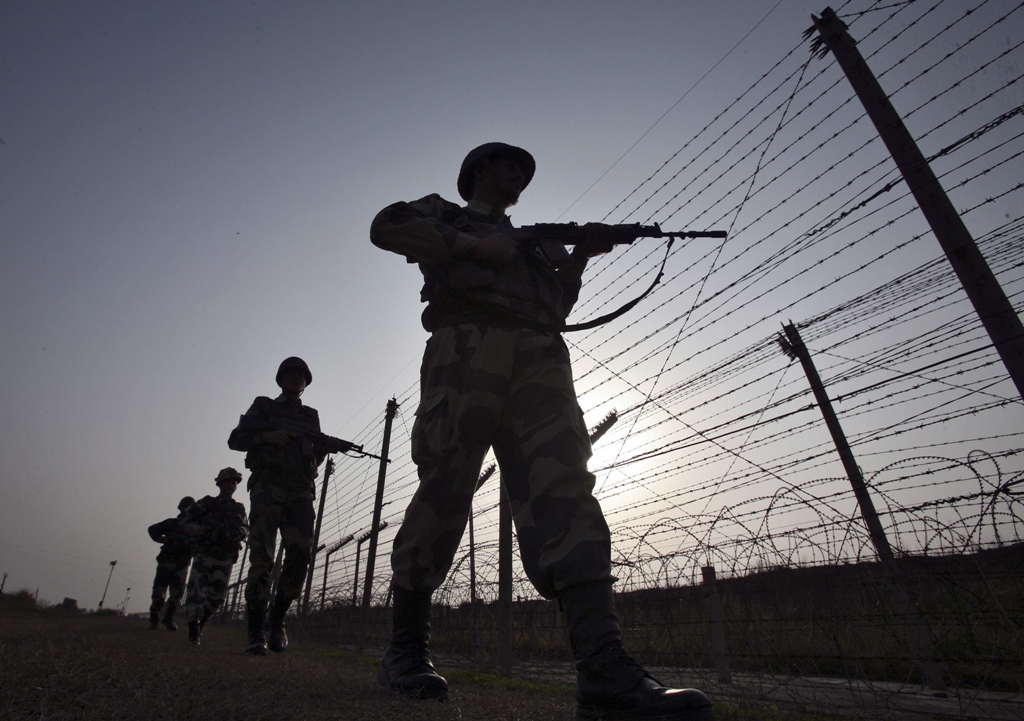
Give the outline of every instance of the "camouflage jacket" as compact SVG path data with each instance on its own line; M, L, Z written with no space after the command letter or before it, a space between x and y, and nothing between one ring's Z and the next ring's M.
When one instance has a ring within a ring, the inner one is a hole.
M191 524L196 535L196 553L236 561L242 542L246 539L249 529L245 507L240 503L231 499L218 496L205 496L184 512L186 526Z
M318 468L327 455L322 449L299 438L294 438L284 446L257 441L258 432L246 431L236 427L229 436L228 446L233 450L246 452L245 466L254 472L249 481L249 491L254 481L258 480L287 488L315 491L314 479L318 476ZM289 401L283 394L274 399L267 397L257 397L244 415L261 419L278 418L319 433L320 427L318 412L313 408L302 404L301 400Z
M418 263L425 280L420 299L428 304L422 318L424 329L429 330L466 321L509 322L509 317L547 324L563 324L578 297L585 263L581 262L556 271L538 251L521 246L508 265L487 264L473 258L473 252L479 241L475 233L497 232L512 227L507 216L488 215L447 201L435 194L416 201L395 203L379 212L371 225L370 240L379 247L405 256L408 262Z
M189 558L193 555L193 539L186 527L181 524L183 516L173 517L149 526L148 533L155 542L163 544L157 557L157 561L164 561L181 560Z

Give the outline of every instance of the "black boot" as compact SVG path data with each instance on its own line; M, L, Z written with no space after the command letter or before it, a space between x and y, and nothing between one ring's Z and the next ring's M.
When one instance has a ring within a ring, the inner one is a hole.
M174 620L174 614L178 607L178 602L171 600L173 601L168 601L163 613L163 624L169 631L174 631L178 628Z
M666 688L647 673L640 664L626 654L622 646L620 627L615 613L611 581L600 581L569 588L559 594L558 600L564 615L574 656L577 660L577 719L609 721L651 719L662 721L714 721L710 700L699 690Z
M389 694L399 694L413 698L446 701L448 693L448 685L444 678L438 675L431 662L428 647L431 591L410 591L394 586L393 631L391 641L385 653L377 679Z
M268 648L275 653L282 653L288 646L288 640L284 625L285 616L292 600L277 596L272 603L270 609L267 621L268 637Z
M193 619L188 622L189 636L189 642L195 646L199 646L201 642L202 627L202 623L200 619Z
M244 654L263 656L267 655L267 645L264 628L266 610L264 605L258 604L246 604L247 638L247 645Z
M151 607L149 617L149 630L158 630L159 618L160 614L158 609L152 608Z

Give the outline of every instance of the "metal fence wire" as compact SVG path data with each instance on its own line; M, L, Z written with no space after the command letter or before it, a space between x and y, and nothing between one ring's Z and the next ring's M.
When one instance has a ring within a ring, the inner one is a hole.
M605 326L568 336L581 406L591 423L615 410L618 420L594 447L595 492L611 525L618 606L629 649L664 681L707 685L720 698L871 718L1024 718L1024 542L1024 404L907 186L832 56L813 56L800 27L778 57L763 57L745 90L727 108L694 108L677 129L669 115L658 131L679 134L678 146L659 166L641 170L603 220L730 230L727 241L692 241L672 250L662 282L637 310ZM882 2L849 1L837 11L949 195L1018 315L1024 303L1024 83L1024 4L1002 0ZM308 614L292 623L300 637L380 651L390 628L388 552L418 479L409 455L409 433L418 398L418 380L410 375L400 382L382 509L382 529L369 610L354 608L356 543L317 559ZM477 493L474 509L475 548L464 538L449 578L434 596L433 644L446 663L493 667L497 640L499 470ZM513 673L572 680L562 620L554 603L539 597L516 562L513 568ZM791 320L812 355L893 552L892 564L881 561L804 371L779 345L779 327ZM370 529L378 468L364 460L339 456L327 494L320 541L328 546ZM591 264L575 316L582 321L647 287L665 247L637 243ZM355 437L368 449L381 448L384 414L374 413ZM471 564L476 570L476 598L471 598Z

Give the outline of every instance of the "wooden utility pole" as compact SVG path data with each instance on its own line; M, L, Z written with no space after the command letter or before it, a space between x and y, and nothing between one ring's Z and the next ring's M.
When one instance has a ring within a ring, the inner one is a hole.
M934 648L929 637L926 625L904 582L893 552L875 508L862 474L812 359L795 326L791 323L783 326L785 335L778 340L783 351L787 356L800 360L816 400L849 478L864 521L877 554L892 580L895 593L894 603L906 619L906 627L913 662L917 665L926 686L938 690L945 689L940 669L935 660Z
M390 439L393 420L397 412L398 404L394 397L387 402L385 417L385 423L382 446L372 523L370 531L370 544L367 559L366 577L362 602L362 607L365 612L370 608L371 590L374 572L377 546L379 532L382 527L380 521L389 450Z
M826 8L821 18L811 15L820 38L815 47L822 43L832 52L892 156L947 257L1015 385L1019 396L1024 397L1024 326L928 163L867 64L843 23L831 8Z
M329 481L334 469L334 462L332 458L328 458L325 465L324 474L320 495L319 505L311 547L311 553L307 572L307 576L302 605L302 613L307 613L309 609L309 600L317 555L320 549L319 539L321 531L323 515L325 510L326 494Z

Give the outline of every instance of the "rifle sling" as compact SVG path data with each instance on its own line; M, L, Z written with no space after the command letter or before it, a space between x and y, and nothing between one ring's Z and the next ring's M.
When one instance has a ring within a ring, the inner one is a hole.
M522 327L543 332L556 332L563 333L590 329L604 324L616 319L632 309L652 291L660 282L674 239L670 238L666 248L666 252L655 278L649 287L641 294L612 312L578 324L564 324L544 323L521 317L496 306L488 306L487 310L488 316Z

